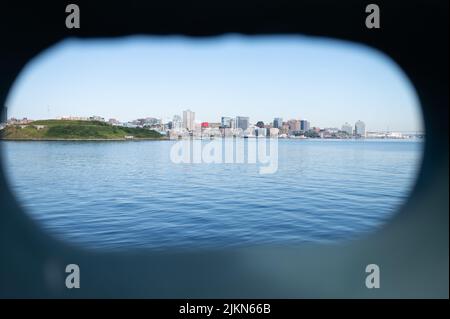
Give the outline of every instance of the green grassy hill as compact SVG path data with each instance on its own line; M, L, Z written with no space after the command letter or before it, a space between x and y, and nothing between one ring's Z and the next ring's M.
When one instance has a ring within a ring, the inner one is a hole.
M25 125L9 125L0 132L0 138L5 139L90 139L123 139L127 136L133 136L134 138L149 139L160 139L164 137L156 131L142 128L130 128L114 126L104 122L96 121L81 121L59 120L38 120Z

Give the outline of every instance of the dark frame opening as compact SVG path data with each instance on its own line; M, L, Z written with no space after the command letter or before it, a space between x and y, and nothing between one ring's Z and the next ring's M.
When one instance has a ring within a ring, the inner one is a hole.
M326 1L284 3L279 1L253 2L238 6L227 3L205 4L119 3L78 3L81 10L81 28L68 30L64 26L66 4L2 4L1 15L2 49L0 53L0 99L4 101L12 83L27 61L44 49L66 37L111 37L135 34L210 36L226 33L259 34L302 34L332 37L365 43L386 53L404 70L414 85L423 108L427 139L422 167L417 184L409 200L390 224L370 238L346 245L330 246L303 245L295 248L251 248L203 253L129 253L125 254L95 253L74 248L53 240L38 229L19 208L6 184L4 174L0 171L0 232L1 236L0 263L0 297L182 297L250 297L254 298L273 297L448 297L448 33L448 3L444 1L377 2L381 10L381 30L368 29L364 26L366 2L352 0L341 3ZM368 290L364 287L365 265L376 262L383 270L383 289ZM82 289L67 290L64 285L65 264L78 263L82 271Z

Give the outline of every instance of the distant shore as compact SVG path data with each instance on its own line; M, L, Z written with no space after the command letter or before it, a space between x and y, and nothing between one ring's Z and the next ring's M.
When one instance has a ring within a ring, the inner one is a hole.
M161 132L142 127L125 127L112 125L108 123L100 121L64 120L40 120L24 123L26 124L10 124L0 130L0 140L11 141L95 141L99 142L104 141L129 141L184 140L188 139L203 140L209 140L227 138L246 138L250 139L257 138L277 138L274 136L264 135L259 137L254 135L244 136L213 135L195 136L170 136ZM278 137L279 139L294 140L370 140L374 139L393 140L411 139L412 138L380 137L369 137L363 138L359 137L325 136L320 136L317 132L312 136L288 136Z
M31 141L114 141L137 140L163 140L168 138L164 135L150 129L140 128L120 127L111 125L107 123L98 121L83 121L49 120L40 120L21 125L7 125L4 129L0 130L0 139L18 141L22 140Z

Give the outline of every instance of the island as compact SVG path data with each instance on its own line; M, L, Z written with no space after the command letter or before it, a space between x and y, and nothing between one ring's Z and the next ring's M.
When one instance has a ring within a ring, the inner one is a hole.
M8 125L0 131L0 139L7 140L157 140L167 139L166 137L158 132L147 128L116 126L103 121L67 120L36 120L26 124L14 125Z

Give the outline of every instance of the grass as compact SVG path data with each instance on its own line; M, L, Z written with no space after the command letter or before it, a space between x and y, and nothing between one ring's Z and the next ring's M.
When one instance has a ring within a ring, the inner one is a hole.
M4 129L0 131L0 138L5 139L93 139L123 139L127 136L133 136L134 138L151 139L159 139L163 137L161 134L153 130L141 128L131 128L114 126L104 122L96 121L81 121L59 120L39 120L30 123L26 126L16 125L9 125ZM36 125L44 125L44 128L38 129Z

